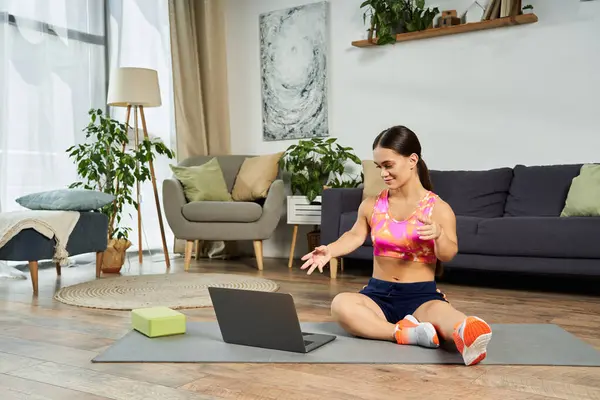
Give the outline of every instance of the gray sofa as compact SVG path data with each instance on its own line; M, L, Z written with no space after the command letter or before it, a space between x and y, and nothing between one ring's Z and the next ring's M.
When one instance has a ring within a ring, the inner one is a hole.
M456 268L549 274L588 276L600 276L600 217L560 217L573 178L579 174L581 164L530 166L518 165L513 168L501 168L483 171L430 171L434 192L451 205L457 217L457 230L459 251L455 259L444 265L448 268ZM321 242L325 244L334 241L351 227L356 218L359 205L362 199L362 189L328 189L323 192L322 205ZM368 237L363 246L344 258L371 260L373 256L372 242Z

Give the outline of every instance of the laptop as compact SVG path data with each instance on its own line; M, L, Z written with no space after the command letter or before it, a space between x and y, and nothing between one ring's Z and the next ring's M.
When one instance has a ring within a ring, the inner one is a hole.
M334 340L337 336L306 332L302 332L292 295L286 293L270 292L214 287L209 286L208 290L211 298L223 340L227 343L301 353L308 353Z

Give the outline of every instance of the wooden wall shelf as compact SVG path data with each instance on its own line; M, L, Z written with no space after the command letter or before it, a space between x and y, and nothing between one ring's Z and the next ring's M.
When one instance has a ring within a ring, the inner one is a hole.
M534 23L538 21L538 17L534 14L523 14L512 17L506 17L483 21L457 25L447 27L433 28L421 31L405 33L396 35L396 42L400 42L423 39L456 34L477 31L497 28L502 27L518 25ZM376 46L376 38L372 40L365 40L353 41L352 45L356 47L367 47Z

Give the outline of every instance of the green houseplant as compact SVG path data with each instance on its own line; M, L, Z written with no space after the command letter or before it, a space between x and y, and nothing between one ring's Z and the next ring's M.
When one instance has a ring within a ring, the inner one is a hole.
M126 249L132 245L128 237L131 229L121 225L124 208L129 204L137 209L138 204L133 195L133 188L137 182L142 183L150 179L149 161L155 159L157 154L166 156L170 159L174 158L174 152L168 148L159 140L153 140L142 138L137 149L126 148L129 141L126 125L105 115L100 109L89 109L90 121L85 130L87 139L84 143L72 146L66 150L70 158L74 159L81 181L72 183L69 188L81 188L101 191L112 195L116 198L112 203L99 210L107 216L109 221L108 232L108 247L103 260L103 266L110 270L119 270L124 262Z
M315 198L321 194L324 186L331 187L356 187L363 182L362 168L359 175L352 177L346 171L346 166L348 162L361 165L361 161L354 153L352 147L343 147L338 143L336 138L323 139L319 137L307 140L301 140L296 144L289 146L279 161L281 169L291 174L291 193L306 196L309 202L313 202Z
M431 8L425 8L425 0L404 0L405 5L403 15L406 26L406 32L412 32L424 30L433 27L433 21L440 11L437 7Z
M368 30L370 39L374 34L377 38L377 45L384 45L396 42L396 34L424 30L433 26L433 21L439 12L438 7L430 8L425 8L425 0L366 0L361 4L360 8L366 8L363 14L363 21L365 24L368 16L370 27Z
M404 0L365 0L360 7L361 9L366 8L363 14L363 24L369 17L369 38L376 36L378 45L384 45L396 42L395 35L402 31L402 16L404 5Z
M526 4L528 5L523 6L521 12L521 13L526 14L532 14L534 9L534 7L530 4Z

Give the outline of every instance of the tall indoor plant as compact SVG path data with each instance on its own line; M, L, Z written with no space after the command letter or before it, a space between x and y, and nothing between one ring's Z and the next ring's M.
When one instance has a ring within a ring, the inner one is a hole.
M291 174L291 193L306 196L309 201L313 202L315 198L321 194L324 186L331 187L356 187L363 182L362 168L359 175L352 177L345 170L349 162L361 165L361 161L354 153L352 147L343 147L338 143L336 138L325 139L321 138L313 138L306 140L301 140L296 144L289 146L280 159L280 167Z
M124 262L126 249L130 247L129 234L131 228L121 225L123 212L127 204L137 208L138 204L133 195L133 188L137 182L142 183L151 179L149 161L155 159L157 154L166 156L170 159L174 158L174 152L159 140L142 138L137 149L128 148L129 141L127 127L122 123L106 115L99 109L89 109L90 121L85 129L86 135L86 141L82 144L72 146L66 150L70 157L75 161L78 174L82 180L71 184L70 188L81 188L101 191L115 196L114 201L101 209L100 211L107 215L109 221L108 232L108 248L105 254L110 253L117 256L110 258L104 257L103 266L111 270L119 270Z

